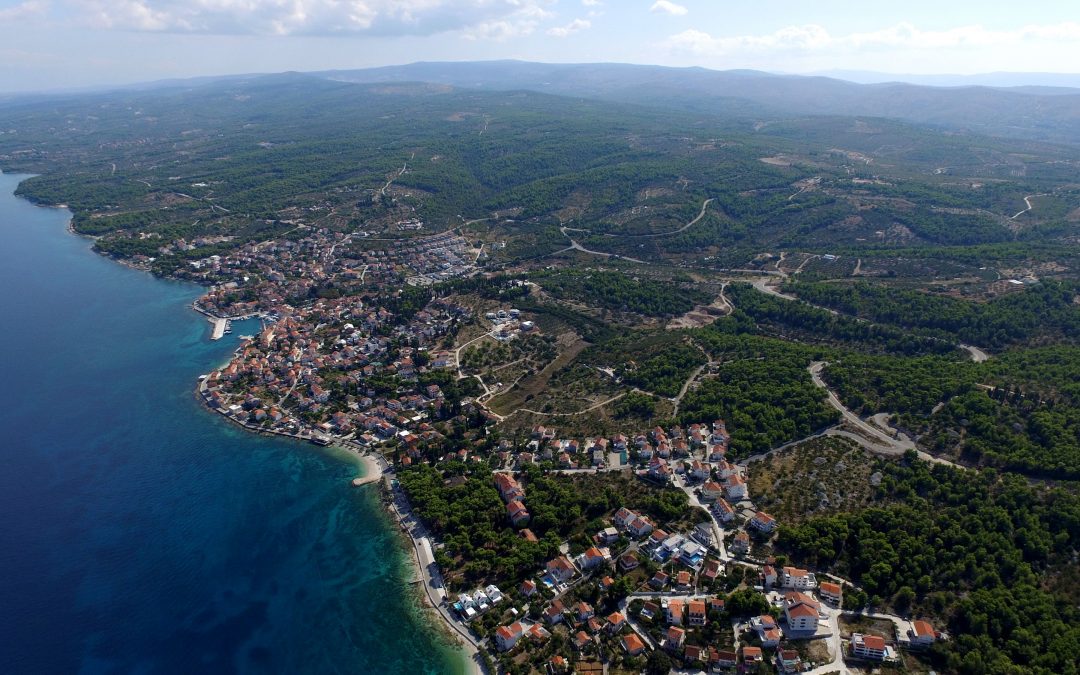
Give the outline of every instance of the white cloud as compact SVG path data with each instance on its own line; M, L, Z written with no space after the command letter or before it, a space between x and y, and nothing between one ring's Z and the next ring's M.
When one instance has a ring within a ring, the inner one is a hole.
M45 14L49 8L49 3L45 0L27 0L12 7L0 9L0 22L13 22L26 19L37 16L41 16Z
M594 7L602 5L602 2L599 0L581 0L583 6L590 7Z
M1030 25L1003 31L990 30L978 24L937 31L924 31L906 22L875 31L836 36L831 35L824 27L814 24L786 27L769 34L716 37L697 29L690 29L669 37L662 45L674 51L682 51L701 56L728 56L736 54L784 51L791 52L856 52L870 50L910 49L919 50L977 48L999 48L1037 42L1080 42L1080 23L1067 22L1053 25Z
M492 21L484 21L474 25L465 27L462 33L463 37L470 40L484 40L503 41L532 34L541 22L554 16L551 12L544 9L537 3L525 0L519 3L515 0L507 0L518 6L516 10L507 14L504 18Z
M552 15L545 8L554 0L66 0L91 24L99 27L140 31L219 34L298 35L427 35L457 31L472 39L502 39L531 33L542 20Z
M682 16L687 14L688 10L685 6L677 4L668 0L657 0L650 8L650 12L661 12L676 16Z
M577 18L563 26L552 27L546 31L549 36L564 38L572 34L591 27L591 22L585 19Z

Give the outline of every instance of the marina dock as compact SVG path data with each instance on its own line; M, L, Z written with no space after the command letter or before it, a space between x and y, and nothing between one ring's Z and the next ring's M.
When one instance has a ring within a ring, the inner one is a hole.
M210 340L220 340L224 335L225 331L229 325L229 320L224 318L210 318L210 320L213 325L213 330Z

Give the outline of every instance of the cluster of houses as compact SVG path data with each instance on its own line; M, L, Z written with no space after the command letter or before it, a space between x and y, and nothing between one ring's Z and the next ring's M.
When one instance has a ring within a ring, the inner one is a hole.
M538 623L527 623L520 621L514 621L513 623L499 627L495 634L495 645L501 651L507 651L514 648L522 638L527 637L537 643L545 643L550 636L550 632Z
M653 648L662 649L687 667L705 667L711 672L731 672L740 667L753 668L771 654L780 673L797 673L808 667L787 641L821 637L829 630L828 607L840 608L844 593L841 584L819 580L813 572L793 565L775 566L769 561L760 568L763 589L780 591L780 620L769 614L752 617L747 626L758 636L754 644L735 644L733 648L705 644L692 633L709 625L711 613L724 611L725 599L696 592L695 575L714 578L722 572L719 561L705 557L704 547L686 535L666 533L647 516L622 506L612 515L612 526L601 529L592 537L594 545L576 557L561 554L546 563L540 579L528 579L520 586L521 595L535 603L541 583L557 596L539 614L537 624L517 620L496 630L495 643L500 652L513 649L524 636L537 644L545 642L556 626L565 626L569 640L583 661L599 641L619 648L628 656L638 656ZM650 594L633 616L618 611L600 614L590 602L563 600L564 594L575 579L594 572L601 592L616 583L607 570L629 573L639 566L642 555L662 563L677 563L675 572L666 564L646 583L657 595ZM879 661L891 659L895 654L882 638L856 633L849 644L851 657ZM509 473L497 473L495 483L506 504L524 499L525 493ZM927 622L913 622L911 646L928 646L936 635ZM608 547L624 537L639 542L615 559Z
M479 589L472 593L464 593L460 595L458 600L452 605L454 609L463 620L470 621L503 601L504 595L496 585L492 584L483 589Z
M609 453L625 454L646 466L646 476L661 482L670 481L676 470L684 470L675 460L701 455L705 461L694 460L685 470L692 471L703 479L708 478L712 462L722 462L728 449L729 439L725 423L719 420L710 425L694 423L685 429L677 425L667 432L659 426L648 432L631 437L618 433L611 438L599 437L582 440L570 438L558 438L557 430L540 424L532 429L533 439L526 449L530 459L536 457L546 461L557 461L561 469L582 469L583 454L586 466L601 467L607 462Z
M494 482L497 489L506 506L507 516L514 527L523 527L528 524L531 517L524 503L525 493L518 481L510 474L498 471L494 476Z
M216 316L234 316L269 312L290 298L307 298L315 288L331 282L341 286L393 284L406 280L415 285L426 285L470 274L476 269L469 255L467 241L452 231L429 236L403 239L382 247L357 245L364 240L355 235L297 225L296 229L304 231L306 235L296 240L282 239L246 243L224 255L216 254L191 262L184 276L213 288L196 302L200 308ZM178 240L162 247L162 252L170 252L175 249L188 251L217 242Z
M337 436L364 446L396 438L407 451L415 451L423 442L434 443L442 437L428 422L442 418L449 409L439 385L415 386L414 390L383 396L367 385L369 378L394 376L403 383L416 382L422 372L432 367L426 358L426 347L455 329L456 323L469 315L465 309L439 299L431 302L408 321L401 321L386 309L366 306L361 299L353 297L318 301L303 310L291 311L282 308L279 321L269 321L255 338L244 343L226 366L206 377L202 393L210 406L246 425L292 435ZM393 346L402 342L416 346ZM333 372L334 382L326 379Z
M490 334L498 341L505 341L510 340L522 334L534 333L537 329L535 322L528 320L522 320L520 310L513 308L485 312L485 318L492 323L492 330Z
M850 656L855 658L874 662L887 661L895 661L897 656L895 647L879 636L859 633L853 633L849 642ZM909 648L916 650L928 648L942 636L936 631L929 622L922 620L914 620L911 624L906 636L902 636L899 642Z

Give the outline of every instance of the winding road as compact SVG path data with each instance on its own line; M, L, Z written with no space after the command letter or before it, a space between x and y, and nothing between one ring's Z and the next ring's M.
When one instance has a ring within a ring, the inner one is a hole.
M699 214L693 219L678 229L667 232L630 235L610 235L613 236L618 236L621 238L652 238L676 235L688 229L697 223L705 216L708 206L716 198L707 198L702 205Z
M813 307L830 313L835 316L846 316L836 310L807 302L797 297L783 293L774 287L767 284L772 280L768 277L762 277L753 281L752 286L760 292L790 301L801 301ZM991 357L983 350L977 347L956 342L956 347L965 351L970 355L972 361L977 363L987 361ZM860 322L873 323L866 319L857 317L849 317ZM948 341L931 337L929 338L940 342Z
M1031 201L1032 197L1043 196L1039 194L1032 194L1024 197L1026 208L1017 213L1009 219L1014 220L1025 213L1033 209L1033 205Z
M555 252L551 255L567 252L571 250L577 250L588 254L595 255L616 259L620 259L641 264L650 264L646 261L622 255L587 249L574 239L568 232L590 232L589 230L562 226L559 231L570 240L570 246ZM678 229L667 232L642 234L624 234L620 235L606 234L605 236L627 239L654 238L676 235L688 229L700 221L705 215L709 205L716 198L707 198L703 203L697 216Z
M914 450L919 458L925 461L952 466L956 468L964 468L954 463L937 457L918 449L915 443L905 435L899 432L895 438L863 420L845 406L819 375L828 362L815 361L807 368L815 385L826 390L828 403L840 412L845 422L857 429L861 434L856 434L834 427L825 431L822 435L841 436L854 440L867 450L876 454L890 456L902 455L909 450Z

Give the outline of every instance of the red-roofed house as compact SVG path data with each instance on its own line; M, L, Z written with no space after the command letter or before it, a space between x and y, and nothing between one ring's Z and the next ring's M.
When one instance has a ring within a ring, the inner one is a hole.
M516 499L509 502L506 507L508 516L512 523L516 527L520 527L528 523L531 517L523 503Z
M776 529L777 524L775 519L770 515L762 511L758 511L749 522L748 526L766 534L770 533Z
M795 673L801 671L801 661L797 651L788 649L779 649L776 655L777 666L781 673Z
M664 647L670 651L677 651L682 647L685 640L686 631L678 626L673 626L668 629Z
M626 623L626 619L624 615L619 612L614 612L607 617L609 631L614 633L620 631Z
M720 498L713 504L712 509L722 523L730 523L735 517L735 510L725 499Z
M817 585L816 576L804 569L789 566L785 566L782 570L780 578L781 585L786 588L792 588L802 590L814 589Z
M603 565L607 558L601 550L594 546L585 551L579 560L583 570L589 570Z
M702 647L695 645L687 645L684 650L683 659L685 663L694 663L702 660Z
M702 499L706 501L712 501L723 498L724 493L724 487L715 481L706 481L701 488L702 492Z
M884 639L878 636L865 635L857 633L853 633L851 639L851 649L854 656L871 660L883 660L886 655L886 647Z
M517 481L510 475L506 473L496 473L494 476L494 482L504 502L509 502L515 499L522 499L525 495L523 490Z
M733 552L740 553L745 553L749 551L750 545L750 539L748 534L743 531L739 531L735 536L732 542L731 548Z
M747 488L744 480L737 474L733 474L724 481L725 494L728 499L737 501L746 498L747 494Z
M500 651L507 651L513 648L521 637L524 635L524 626L519 622L515 622L507 626L501 626L496 631L496 642L497 646Z
M710 647L708 660L711 668L716 669L721 669L734 668L738 663L738 657L737 652L729 650L718 650Z
M670 599L665 609L665 618L668 624L673 625L683 625L684 602L680 599Z
M707 618L707 610L705 600L697 599L691 599L688 604L688 622L690 626L705 626Z
M820 609L819 603L809 596L798 592L786 593L784 599L785 615L790 631L816 631Z
M564 583L573 577L577 570L566 556L560 556L546 563L546 572L559 582Z
M591 605L582 601L575 606L578 621L583 622L594 616L595 613Z
M583 631L579 631L574 638L574 644L576 649L580 651L584 649L592 642L592 638L588 634Z
M777 571L772 565L766 564L763 568L762 574L765 586L771 586L775 585L778 579Z
M937 634L929 622L922 620L917 620L912 622L912 629L910 630L911 644L918 647L929 647L937 638Z
M633 633L631 633L623 637L621 643L625 651L631 656L637 656L645 651L645 645L637 635Z
M834 604L838 606L842 604L842 587L838 584L830 582L821 582L818 587L819 596L824 600Z

